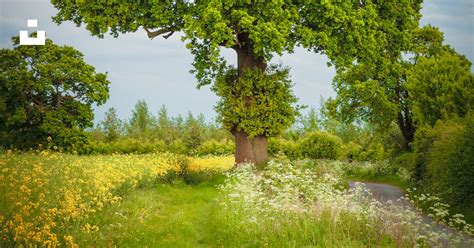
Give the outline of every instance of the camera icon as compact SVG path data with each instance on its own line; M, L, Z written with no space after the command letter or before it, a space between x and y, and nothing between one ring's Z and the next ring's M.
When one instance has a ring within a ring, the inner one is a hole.
M28 32L27 30L20 30L20 45L45 45L46 35L46 31L42 30L40 30L36 31L37 35L36 39L33 37L29 37ZM34 28L38 26L38 22L37 19L28 19L27 22L27 27L32 28L30 27L34 27Z

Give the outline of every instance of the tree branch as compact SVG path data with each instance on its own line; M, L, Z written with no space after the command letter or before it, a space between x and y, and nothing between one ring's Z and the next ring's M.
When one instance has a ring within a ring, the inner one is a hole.
M159 29L155 31L150 31L148 28L144 27L145 32L146 31L149 38L152 39L158 36L164 34L166 35L163 35L163 38L167 39L176 31L172 30L174 29L168 28ZM165 34L166 32L168 34Z

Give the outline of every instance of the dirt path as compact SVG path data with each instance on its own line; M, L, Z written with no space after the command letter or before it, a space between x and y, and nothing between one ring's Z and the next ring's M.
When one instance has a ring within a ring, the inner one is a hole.
M349 181L350 188L354 188L357 183L362 183L365 188L372 193L372 197L383 203L390 201L394 204L401 204L408 207L413 209L416 212L418 212L407 200L397 201L401 197L405 195L404 191L398 187L392 185L379 183ZM438 232L447 232L452 234L459 233L455 230L433 221L434 220L424 214L420 213L424 224L429 224L432 228L432 229ZM447 247L451 246L449 240L443 240L442 242L443 246ZM471 239L469 236L461 234L466 242ZM466 245L460 247L473 247L472 244Z

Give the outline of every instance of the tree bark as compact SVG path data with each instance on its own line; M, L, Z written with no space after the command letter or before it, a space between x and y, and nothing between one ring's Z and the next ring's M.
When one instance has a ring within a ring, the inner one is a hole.
M242 130L232 131L235 139L235 161L237 165L244 162L249 162L255 164L262 164L268 161L268 140L266 136L262 135L250 138L248 134ZM267 65L264 59L255 55L253 51L253 47L247 34L243 33L238 35L238 38L240 46L234 48L237 54L238 65L237 69L238 73L238 82L242 74L245 69L258 69L264 71L266 70Z
M404 143L403 145L405 150L411 150L413 140L414 140L415 129L411 116L407 108L406 110L398 113L398 125L404 139Z
M253 152L253 144L249 137L248 138L248 134L243 131L237 131L232 134L234 134L235 142L235 163L238 164L249 162L250 163L255 163L255 158Z
M253 138L253 153L255 161L255 164L259 165L262 164L266 163L268 160L268 138L265 136L261 135Z

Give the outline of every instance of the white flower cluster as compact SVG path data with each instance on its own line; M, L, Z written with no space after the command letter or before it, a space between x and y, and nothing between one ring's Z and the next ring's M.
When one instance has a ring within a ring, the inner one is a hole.
M349 219L357 225L364 225L380 236L385 235L390 236L399 247L428 245L434 247L469 247L474 246L472 227L466 224L459 215L447 223L450 227L438 222L439 218L432 218L422 215L419 210L415 209L408 198L403 198L395 202L379 202L361 185L348 189L342 188L342 177L337 162L325 162L324 169L318 168L306 168L287 162L279 162L271 161L264 171L257 171L252 164L243 164L228 173L226 181L221 188L224 194L221 203L227 212L232 213L243 221L256 224L270 220L277 222L290 216L301 216L301 218L313 218L317 219L324 214L329 214L333 226L345 225ZM458 227L461 223L464 227L463 231L456 231L451 227ZM440 215L446 212L441 208L436 212ZM443 205L435 204L433 208L438 208ZM327 167L336 169L331 171Z

